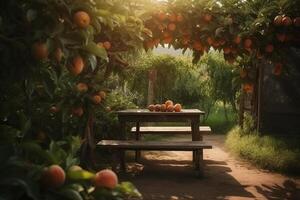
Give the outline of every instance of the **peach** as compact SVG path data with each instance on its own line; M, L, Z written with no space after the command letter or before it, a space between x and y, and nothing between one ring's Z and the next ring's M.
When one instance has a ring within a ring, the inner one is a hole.
M161 104L161 109L160 107L161 112L166 112L166 108L167 108L165 104Z
M174 108L175 112L181 112L182 107L180 103L179 105L178 103L174 105Z
M109 189L113 189L117 186L118 182L118 178L116 174L111 170L107 169L103 169L105 170L102 170L97 173L96 174L93 180L95 186L98 187L104 187Z
M92 98L92 102L97 105L98 104L100 104L102 99L100 95L94 95Z
M78 83L76 86L76 90L81 93L89 91L88 90L88 85L85 83Z
M78 26L76 27L83 28L87 28L89 25L91 20L89 14L87 12L83 11L79 11L75 13L73 17L73 22Z
M39 60L43 60L47 58L49 54L47 45L45 44L47 43L37 42L32 45L32 53L35 59Z
M172 105L168 105L167 108L167 112L173 112L174 110L174 106Z
M152 112L153 111L155 110L155 106L152 104L151 103L148 107L148 110Z
M170 105L174 106L173 105L173 101L169 100L168 99L165 103L166 107L168 107Z
M75 75L75 76L80 74L82 72L85 65L84 66L84 62L81 56L79 54L77 57L76 55L73 59L71 64L68 68L71 74Z
M77 107L72 109L72 114L78 117L81 117L83 115L84 111L82 107Z
M56 188L61 186L64 184L65 180L66 177L65 172L59 165L52 165L49 167L45 168L43 174L42 172L41 180L43 185L50 188Z
M161 110L161 105L160 104L156 104L155 107L155 111L158 112Z

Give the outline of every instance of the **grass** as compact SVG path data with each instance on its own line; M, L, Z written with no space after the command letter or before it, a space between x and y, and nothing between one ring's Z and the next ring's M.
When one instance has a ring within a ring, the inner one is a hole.
M230 151L242 158L247 160L261 168L288 174L300 175L300 137L296 138L295 136L285 137L286 138L275 136L261 136L256 133L244 134L240 127L235 127L228 133L226 141L226 145Z
M215 106L212 109L211 113L209 114L208 118L203 124L211 127L214 134L225 134L237 124L236 116L234 112L233 111L231 106L228 106L226 107L227 111L228 119L225 118L224 109L224 108L222 104L217 102Z

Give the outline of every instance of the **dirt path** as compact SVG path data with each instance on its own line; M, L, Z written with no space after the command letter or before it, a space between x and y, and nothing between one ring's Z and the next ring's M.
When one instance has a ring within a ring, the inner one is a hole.
M291 199L300 200L300 179L288 177L282 175L261 170L259 170L243 161L239 161L235 159L225 151L224 146L225 136L219 135L210 135L203 139L213 144L213 150L204 150L205 168L205 177L201 179L195 178L193 169L191 165L191 160L192 156L191 152L144 152L143 169L136 175L123 177L132 181L143 195L145 200L186 200L234 199L238 200L253 199L272 199L276 200Z

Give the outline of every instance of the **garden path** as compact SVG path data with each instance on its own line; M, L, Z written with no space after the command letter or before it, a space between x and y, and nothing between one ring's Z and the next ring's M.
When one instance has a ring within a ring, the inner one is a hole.
M174 151L168 152L144 152L143 166L139 165L129 165L133 171L137 172L136 174L126 175L125 179L133 182L143 195L145 200L193 200L228 199L232 200L265 199L296 199L300 199L300 178L292 177L288 177L280 174L258 169L244 161L238 160L228 153L224 147L225 135L208 135L203 139L213 144L213 150L204 150L205 168L205 177L201 179L195 178L191 165L191 160L192 156L191 152L178 152ZM188 139L187 137L177 138L165 138L170 141Z

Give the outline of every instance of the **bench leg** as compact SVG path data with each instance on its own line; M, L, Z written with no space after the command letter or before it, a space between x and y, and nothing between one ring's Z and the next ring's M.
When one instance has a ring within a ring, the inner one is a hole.
M139 141L141 139L140 128L140 122L136 122L136 141ZM141 151L140 150L136 150L135 153L135 162L140 162L141 155Z
M125 157L125 150L121 150L119 151L120 165L120 169L122 172L126 172L126 168Z
M203 177L204 173L204 166L203 153L203 149L199 149L201 150L196 150L195 153L195 166L196 172L198 177Z

